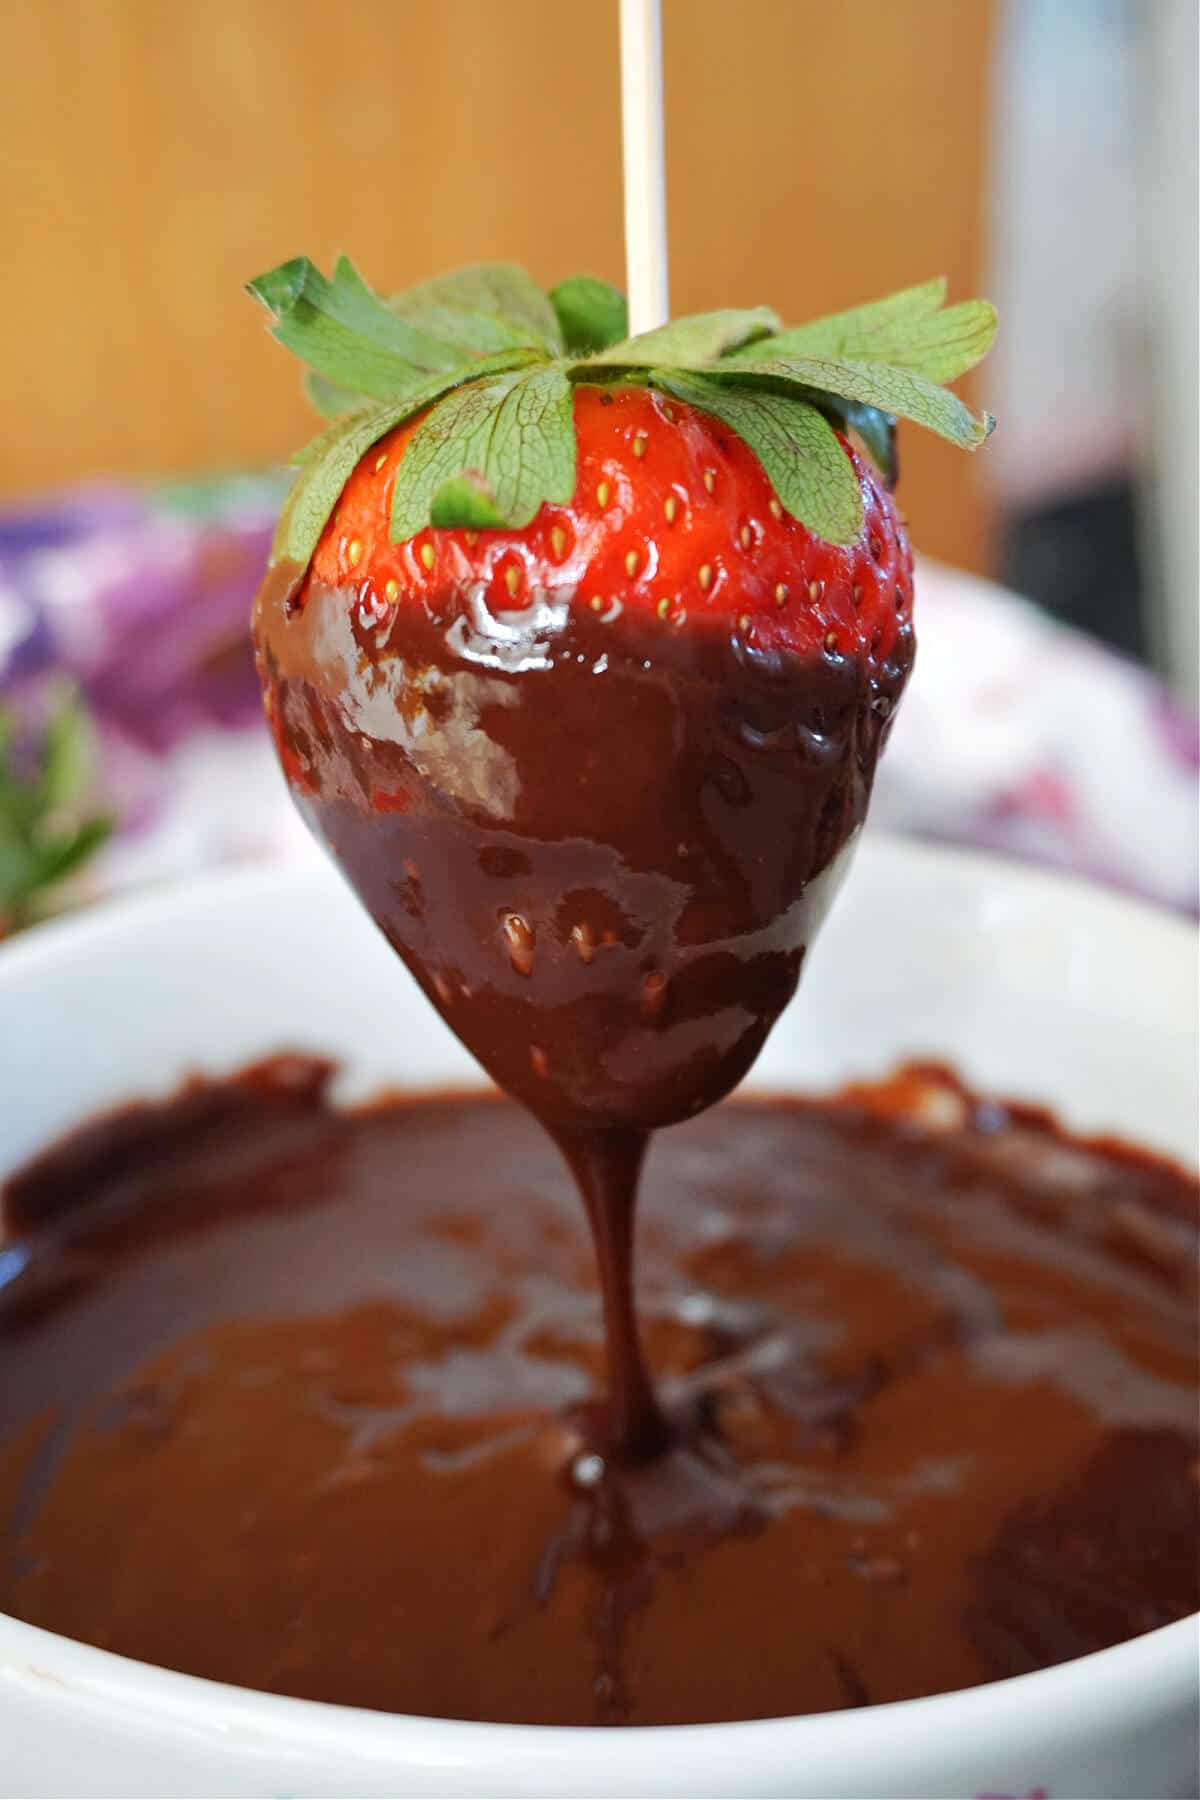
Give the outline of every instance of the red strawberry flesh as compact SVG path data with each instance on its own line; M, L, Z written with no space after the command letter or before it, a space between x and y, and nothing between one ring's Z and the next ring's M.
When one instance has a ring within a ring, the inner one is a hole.
M872 655L882 664L893 654L899 632L910 617L912 558L892 502L863 458L846 443L867 508L860 540L846 548L826 543L784 513L756 456L735 434L709 416L638 387L576 389L577 490L570 507L543 506L530 527L521 532L428 529L402 544L388 541L393 483L417 420L394 431L361 460L312 558L314 580L330 587L369 593L375 605L394 581L397 604L416 601L441 613L468 587L480 583L492 614L526 605L537 589L575 587L579 603L618 602L623 610L677 626L750 620L741 632L757 647Z

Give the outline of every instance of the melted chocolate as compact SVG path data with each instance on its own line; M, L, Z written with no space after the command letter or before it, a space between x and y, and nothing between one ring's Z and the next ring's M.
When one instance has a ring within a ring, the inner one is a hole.
M382 605L371 589L328 588L285 569L270 576L256 603L255 628L267 706L283 766L301 810L435 1006L492 1077L549 1128L577 1175L594 1230L609 1319L611 1415L601 1434L636 1459L660 1450L667 1434L641 1363L631 1303L630 1245L637 1178L650 1130L695 1114L726 1095L748 1071L797 983L807 949L827 909L866 811L877 758L913 656L910 627L902 626L893 661L758 652L724 621L696 621L680 632L611 607L599 614L576 600L571 585L539 592L519 611L492 615L482 592L436 610Z
M586 1225L565 1168L526 1114L502 1099L446 1095L341 1112L328 1105L322 1065L286 1060L87 1127L10 1183L0 1306L0 1606L22 1618L166 1666L289 1694L455 1718L649 1724L801 1713L932 1693L1034 1668L1136 1635L1197 1605L1196 1183L1149 1156L1063 1137L1045 1117L974 1100L946 1076L921 1070L830 1103L734 1101L657 1138L639 1233L639 1304L650 1361L674 1430L670 1449L637 1468L597 1455L586 1408L604 1357L601 1308Z

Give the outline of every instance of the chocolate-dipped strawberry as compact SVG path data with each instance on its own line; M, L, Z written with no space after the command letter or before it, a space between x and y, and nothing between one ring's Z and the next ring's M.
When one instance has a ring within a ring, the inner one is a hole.
M626 341L621 297L599 283L577 279L545 296L521 271L499 266L468 270L384 304L343 259L328 282L303 258L253 283L282 340L311 366L313 398L338 417L302 461L254 616L260 671L280 758L299 806L436 1007L491 1075L547 1123L571 1159L594 1217L616 1184L631 1196L646 1132L709 1106L745 1075L791 994L867 809L874 769L912 662L912 557L890 491L894 415L908 416L972 448L990 429L940 384L970 368L989 346L995 318L984 302L946 309L940 281L791 331L765 308L700 315ZM619 1263L631 1219L600 1231Z

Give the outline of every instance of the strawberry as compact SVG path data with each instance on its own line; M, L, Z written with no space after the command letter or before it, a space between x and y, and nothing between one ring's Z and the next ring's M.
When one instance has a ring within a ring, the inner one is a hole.
M788 998L865 814L876 760L911 664L912 557L891 496L893 416L902 413L971 448L991 429L941 385L979 360L995 326L983 302L945 309L940 282L792 331L764 308L706 314L627 341L619 295L582 278L543 295L520 270L484 265L382 303L343 258L329 282L301 258L252 284L283 342L309 362L311 396L335 421L303 459L254 615L260 673L281 759L297 801L435 1005L485 1067L554 1129L589 1186L579 1147L597 1127L651 1128L709 1105L745 1074Z
M838 440L864 498L864 517L857 537L847 545L829 544L784 511L756 455L714 417L640 387L578 387L573 392L578 484L569 503L543 505L528 527L515 531L428 528L398 544L389 535L394 482L418 422L409 421L382 438L358 464L317 544L310 565L315 582L354 591L364 620L414 603L452 616L469 592L481 592L493 616L522 607L534 593L573 586L583 603L602 614L617 606L672 630L722 628L756 650L862 656L877 665L887 661L911 618L912 556L893 501L873 468L843 435Z

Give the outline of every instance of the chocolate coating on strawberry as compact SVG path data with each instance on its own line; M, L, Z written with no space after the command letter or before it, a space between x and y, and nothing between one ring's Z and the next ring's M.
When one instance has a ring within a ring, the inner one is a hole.
M308 574L286 603L269 583L256 612L261 664L280 753L303 811L444 1017L498 1082L555 1125L661 1126L712 1103L744 1075L787 999L867 805L875 764L912 660L911 555L891 498L851 446L843 449L864 492L864 529L854 545L829 546L782 513L757 458L714 418L641 389L578 388L574 397L579 483L572 505L544 508L524 532L428 530L399 545L388 539L391 490L412 434L401 427L361 461L319 543Z

